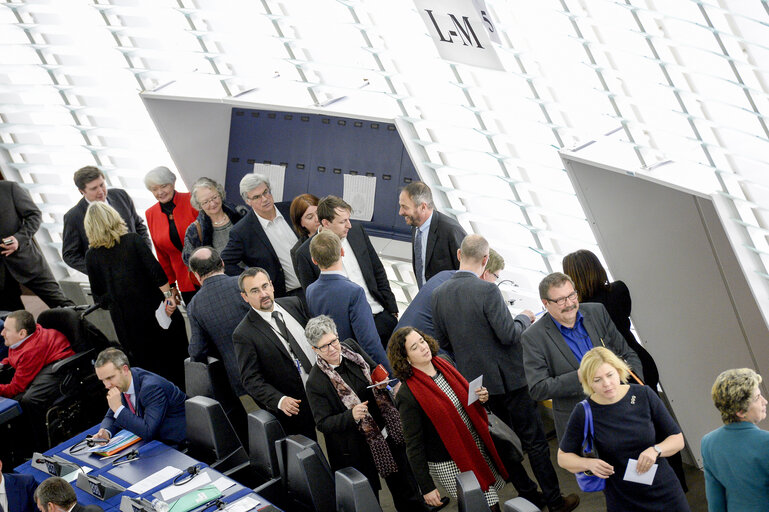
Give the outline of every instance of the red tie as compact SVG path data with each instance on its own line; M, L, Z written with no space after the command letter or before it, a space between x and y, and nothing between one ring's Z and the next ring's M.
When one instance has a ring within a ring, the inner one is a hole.
M135 408L134 407L130 399L130 395L127 393L123 393L129 409L132 412L130 413L136 414Z

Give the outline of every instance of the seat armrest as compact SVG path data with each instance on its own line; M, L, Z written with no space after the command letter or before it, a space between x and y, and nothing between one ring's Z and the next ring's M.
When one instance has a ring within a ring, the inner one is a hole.
M94 349L90 349L85 351L55 362L52 366L52 372L57 373L64 370L78 365L84 362L89 360L93 355Z

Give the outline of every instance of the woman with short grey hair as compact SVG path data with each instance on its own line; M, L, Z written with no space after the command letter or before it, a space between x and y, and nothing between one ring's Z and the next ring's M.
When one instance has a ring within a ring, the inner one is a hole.
M229 239L229 233L232 228L246 213L245 207L241 210L229 203L225 202L225 190L222 185L208 177L202 177L193 184L191 191L191 202L199 211L197 219L187 228L182 256L184 263L189 265L189 259L193 251L200 246L213 246L220 254L226 246Z
M149 171L144 178L144 184L158 202L145 212L147 223L156 252L157 257L177 297L182 299L188 304L196 292L196 287L182 258L183 242L187 228L194 221L198 214L197 210L192 206L189 193L175 191L176 176L168 167L160 166ZM181 291L181 298L177 295Z

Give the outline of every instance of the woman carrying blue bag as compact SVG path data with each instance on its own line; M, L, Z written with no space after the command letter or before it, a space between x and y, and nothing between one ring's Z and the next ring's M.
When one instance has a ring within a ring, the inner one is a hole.
M581 486L589 485L590 475L606 481L605 493L608 512L653 511L690 512L689 506L679 482L666 458L680 451L684 446L683 434L661 401L651 389L645 386L626 384L629 373L629 367L611 351L600 346L587 352L581 362L578 374L585 393L590 397L585 401L587 408L580 402L572 413L558 452L558 465L579 476ZM590 431L590 413L592 417L592 455L587 457L584 452L585 433ZM635 481L651 475L650 471L656 471L650 484ZM662 442L654 444L657 438L665 438Z

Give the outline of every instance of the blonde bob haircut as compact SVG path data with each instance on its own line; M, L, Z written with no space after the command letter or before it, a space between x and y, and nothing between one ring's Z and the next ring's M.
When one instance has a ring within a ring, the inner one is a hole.
M594 392L591 386L592 381L599 367L605 363L607 363L616 369L623 384L627 383L630 370L629 366L609 349L602 347L595 347L587 352L582 359L580 366L581 383L585 394L591 396Z
M84 224L86 235L88 239L90 247L95 248L101 247L110 248L120 242L120 237L128 232L125 222L114 208L105 202L95 201L89 205L84 220Z
M712 388L711 393L714 404L720 413L724 424L728 424L743 421L737 413L745 413L749 409L753 392L762 381L762 377L751 369L747 368L725 370L717 377Z

